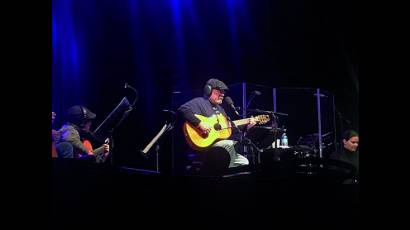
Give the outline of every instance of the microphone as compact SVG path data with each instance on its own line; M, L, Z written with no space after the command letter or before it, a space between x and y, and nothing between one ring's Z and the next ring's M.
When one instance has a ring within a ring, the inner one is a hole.
M249 98L249 100L247 104L246 108L248 108L255 96L260 96L262 93L260 91L256 90L252 92Z
M124 87L125 89L130 88L131 89L135 92L136 92L138 91L127 83L125 83Z
M262 93L260 91L256 90L251 93L254 94L257 96L261 95Z
M234 111L236 115L240 116L240 115L236 109L236 107L235 107L232 99L230 99L232 98L228 96L224 98L225 101L229 106Z
M161 111L172 114L173 116L177 116L176 112L175 112L171 110L164 109Z
M319 98L320 97L322 98L326 98L329 97L323 94L319 94ZM317 97L318 95L316 92L315 94L312 94Z

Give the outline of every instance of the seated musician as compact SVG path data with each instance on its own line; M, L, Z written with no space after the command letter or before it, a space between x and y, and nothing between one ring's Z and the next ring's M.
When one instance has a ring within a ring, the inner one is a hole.
M359 144L359 133L353 130L346 130L342 135L342 144L343 146L341 150L335 152L330 155L330 159L338 160L344 162L345 162L353 166L355 170L355 176L356 176L355 180L350 180L343 182L346 183L354 183L354 181L358 179L359 175L359 152L358 148Z
M232 127L231 122L227 119L227 115L224 109L221 105L228 87L220 80L211 78L206 83L204 90L204 96L195 98L178 107L178 111L182 114L188 125L184 126L185 137L189 131L195 130L193 140L187 139L188 144L194 149L209 156L213 152L221 153L221 149L228 153L230 159L225 163L229 163L228 167L231 168L249 164L249 160L235 149L235 145L237 145L239 141L227 139L231 136L231 131L225 128L228 126ZM254 117L246 120L248 120L246 128L249 129L253 127L256 123ZM221 134L222 140L219 139L221 138L214 135L218 135L218 129L225 133ZM205 143L194 143L199 140ZM205 139L214 137L210 140ZM206 119L212 117L213 115L213 119ZM214 142L213 139L217 139Z
M94 156L97 163L105 162L108 156L109 152L109 144L104 144L98 148L94 149L93 148L90 141L92 135L90 129L92 122L95 118L96 114L92 113L89 109L84 106L80 105L76 105L68 109L68 120L66 124L62 126L59 131L58 139L54 141L56 141L56 145L57 153L59 158L78 158Z
M55 146L55 139L56 139L58 135L58 131L57 131L53 129L52 130L52 156L53 158L57 157L57 152ZM56 113L52 111L52 126L56 117Z

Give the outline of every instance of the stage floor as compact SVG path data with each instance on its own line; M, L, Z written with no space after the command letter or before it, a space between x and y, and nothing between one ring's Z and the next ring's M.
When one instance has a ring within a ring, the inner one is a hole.
M222 176L176 176L159 174L152 172L105 166L75 160L55 159L52 163L52 224L56 227L67 224L76 225L85 222L86 225L93 225L97 219L103 218L111 224L119 225L128 224L136 219L153 224L164 218L172 218L177 222L197 221L201 224L206 218L208 224L218 220L230 224L229 220L241 217L245 225L254 226L280 222L295 221L299 224L323 224L329 227L339 224L340 215L344 215L346 220L345 224L352 225L358 216L358 185L345 185L327 182L317 178L306 176L288 178L259 173L254 171L229 174Z

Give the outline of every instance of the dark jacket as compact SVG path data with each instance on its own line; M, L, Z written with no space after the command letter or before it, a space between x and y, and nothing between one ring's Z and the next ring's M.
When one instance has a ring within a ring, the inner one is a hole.
M358 151L354 152L352 152L344 148L340 151L338 151L331 154L329 158L335 160L341 161L349 164L353 166L355 170L356 171L354 173L357 180L359 176L359 153ZM349 183L351 182L346 182Z
M184 119L195 127L201 122L194 114L202 115L208 117L215 115L218 111L230 120L230 119L226 112L222 106L218 104L214 105L205 97L197 97L187 102L179 107L178 110L182 115ZM232 128L232 135L229 139L235 139L239 140L240 136L240 132L245 128L243 126L238 128L241 130L239 130L236 128Z
M216 111L218 111L226 117L227 117L227 115L224 109L221 105L213 105L207 98L203 97L197 97L187 102L179 107L178 111L183 115L184 119L196 127L200 122L198 118L193 115L195 114L202 115L208 117L209 117L216 114Z

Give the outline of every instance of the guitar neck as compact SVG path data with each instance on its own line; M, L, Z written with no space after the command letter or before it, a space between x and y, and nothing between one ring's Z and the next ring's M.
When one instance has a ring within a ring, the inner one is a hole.
M247 118L243 119L232 121L236 126L238 126L245 125L250 123L250 118Z

